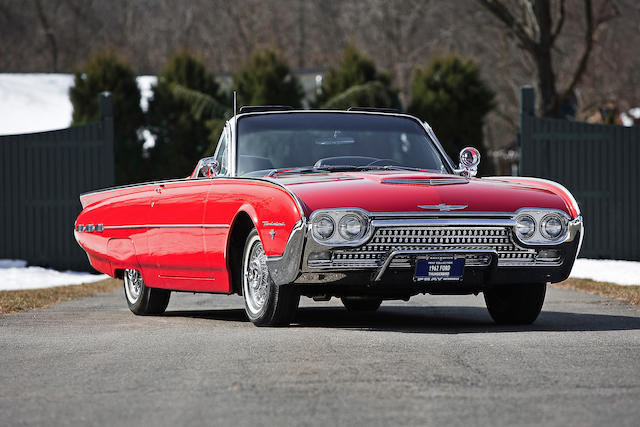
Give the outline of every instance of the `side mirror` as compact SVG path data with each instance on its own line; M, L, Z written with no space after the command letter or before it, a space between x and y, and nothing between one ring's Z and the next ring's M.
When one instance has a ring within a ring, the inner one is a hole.
M200 160L198 172L199 176L203 177L207 177L212 178L220 173L220 165L218 161L213 157L208 157Z
M477 174L477 169L480 162L480 155L479 151L475 148L471 147L467 147L462 149L459 155L459 168L458 172L467 177L475 177Z

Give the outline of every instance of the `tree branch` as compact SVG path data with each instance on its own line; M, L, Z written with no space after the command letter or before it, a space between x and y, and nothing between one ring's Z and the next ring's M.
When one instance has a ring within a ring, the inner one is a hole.
M58 53L56 38L50 26L41 4L40 0L34 0L34 5L35 5L39 20L46 37L51 49L52 61L52 67L54 73L58 71L57 61Z
M558 101L561 102L571 95L586 70L589 57L593 48L594 41L597 33L603 24L619 15L619 11L614 2L609 3L612 9L611 13L606 15L602 15L594 21L593 17L592 4L591 0L584 0L586 26L585 35L585 49L583 53L569 85L563 93Z
M560 0L559 7L559 16L557 21L551 33L550 44L553 45L557 37L561 31L564 24L565 18L565 0Z
M523 24L517 20L505 5L498 0L476 0L482 5L504 24L507 28L511 30L515 36L519 39L523 46L528 51L533 52L537 43L527 33Z

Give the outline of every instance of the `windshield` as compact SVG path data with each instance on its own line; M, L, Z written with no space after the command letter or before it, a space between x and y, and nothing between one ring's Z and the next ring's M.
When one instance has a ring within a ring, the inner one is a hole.
M334 167L352 166L365 168L384 167L401 167L425 169L441 172L447 172L444 162L424 129L414 120L404 117L367 114L325 113L310 113L255 114L238 119L238 175L255 175L271 173L275 170L294 168L319 168L330 169Z

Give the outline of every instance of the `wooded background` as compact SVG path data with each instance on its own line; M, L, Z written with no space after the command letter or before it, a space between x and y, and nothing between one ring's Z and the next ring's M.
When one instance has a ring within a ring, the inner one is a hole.
M556 87L563 90L572 85L587 47L590 54L572 93L577 103L577 119L586 119L604 105L613 103L621 111L640 105L640 2L633 0L517 0L500 2L491 0L233 0L109 0L0 0L0 72L73 72L97 49L110 48L116 50L131 63L138 74L157 74L172 53L184 48L197 52L217 77L231 72L247 62L251 52L268 47L280 51L293 70L324 70L336 63L348 45L353 44L374 59L379 69L389 73L404 106L408 105L412 72L416 66L425 66L433 56L453 53L479 63L482 76L496 94L495 107L486 120L485 143L489 149L513 145L518 127L518 92L523 84L538 84L537 63L531 53L544 44L543 24L550 24L552 38L550 48ZM514 20L511 24L499 14L502 6ZM548 11L549 20L540 15L541 5ZM540 42L534 46L527 43L527 37Z

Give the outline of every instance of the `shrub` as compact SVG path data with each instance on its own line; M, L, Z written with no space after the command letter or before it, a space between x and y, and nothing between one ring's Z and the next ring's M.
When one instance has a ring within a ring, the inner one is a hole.
M153 87L153 98L149 101L148 121L150 128L156 139L155 145L149 154L153 169L154 178L181 177L189 174L198 160L214 148L218 135L212 140L210 123L214 118L223 116L225 99L221 93L213 74L207 71L202 61L195 55L187 51L180 51L172 56L159 76L157 84Z
M140 105L140 94L136 81L136 76L132 69L120 58L113 52L105 50L92 55L84 66L75 71L74 86L70 88L69 94L73 109L72 123L76 125L98 120L99 116L98 94L106 90L112 93L114 106L115 170L116 183L121 184L134 182L143 178L142 140L139 136L139 131L144 123L144 117Z
M314 106L319 108L336 109L343 109L353 106L389 108L400 108L397 92L391 86L389 75L378 73L373 61L361 54L354 46L350 45L345 49L341 61L336 68L330 68L324 76L320 92L315 99Z
M291 73L289 67L282 57L272 50L264 50L253 53L247 64L234 75L234 86L237 92L239 106L246 105L288 105L296 108L300 107L304 93L297 77Z
M483 122L485 115L493 109L494 94L481 78L476 64L470 60L464 61L455 56L435 58L426 69L415 69L411 91L411 102L408 109L409 113L417 116L430 123L446 151L456 162L461 149L467 146L474 146L480 150L483 160L480 172L487 173L492 169L483 144Z

